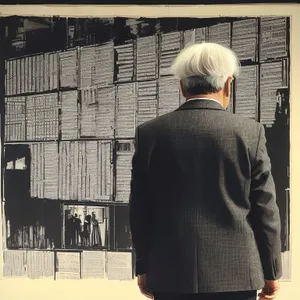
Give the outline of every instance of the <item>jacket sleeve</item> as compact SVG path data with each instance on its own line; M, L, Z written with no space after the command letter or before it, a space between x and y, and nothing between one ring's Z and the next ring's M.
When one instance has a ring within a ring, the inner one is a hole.
M135 150L132 161L131 182L131 189L129 203L129 217L132 239L132 241L136 256L136 267L135 274L138 275L143 274L147 272L147 257L150 244L149 240L150 224L150 212L148 203L147 182L147 161L145 155L142 150L141 143L139 136L139 129L137 127L135 137Z
M263 125L260 124L258 144L256 151L256 157L252 168L251 183L251 190L250 195L251 207L252 223L255 236L262 264L265 280L278 280L282 275L281 248L281 241L280 237L281 229L281 224L279 210L276 201L276 193L274 181L271 172L271 163L267 151L266 144L265 131Z

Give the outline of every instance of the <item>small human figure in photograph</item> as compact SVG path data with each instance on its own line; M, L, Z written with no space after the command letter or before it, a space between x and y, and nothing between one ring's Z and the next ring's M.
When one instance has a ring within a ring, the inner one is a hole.
M96 217L96 216L95 212L92 212L91 221L92 226L91 235L91 244L93 247L102 248L102 241L100 229L99 222Z

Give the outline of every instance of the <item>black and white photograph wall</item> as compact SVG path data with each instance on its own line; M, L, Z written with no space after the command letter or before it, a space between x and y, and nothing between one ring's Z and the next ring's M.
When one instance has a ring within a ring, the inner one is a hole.
M282 254L284 269L283 280L290 281L291 254L290 249L290 111L289 106L290 86L290 58L289 17L150 18L125 18L121 17L101 18L23 17L1 17L3 28L1 59L2 63L1 97L2 185L1 194L3 213L1 217L4 243L3 260L3 273L5 277L25 277L33 279L50 278L54 280L95 278L113 280L134 280L134 256L129 225L128 207L135 128L142 123L178 108L185 100L180 92L178 80L171 75L169 67L179 52L191 43L216 42L232 49L237 53L241 63L241 75L234 81L229 112L256 120L265 126L268 150L271 160L282 224Z

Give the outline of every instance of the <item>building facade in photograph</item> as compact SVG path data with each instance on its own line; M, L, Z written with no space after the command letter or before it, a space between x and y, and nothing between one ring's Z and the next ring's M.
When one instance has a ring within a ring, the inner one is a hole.
M234 82L229 112L257 120L265 125L268 149L271 159L282 223L282 254L284 266L284 279L290 279L289 185L289 17L235 18L163 18L157 19L97 18L27 18L15 16L2 19L5 49L1 55L4 78L0 85L3 90L2 106L5 110L1 123L3 145L2 192L4 247L4 277L15 277L70 279L103 278L119 280L132 280L134 273L134 257L129 226L128 207L135 128L140 124L176 109L184 100L180 92L179 83L170 73L169 68L176 55L187 45L206 41L219 43L235 50L241 62L241 75Z

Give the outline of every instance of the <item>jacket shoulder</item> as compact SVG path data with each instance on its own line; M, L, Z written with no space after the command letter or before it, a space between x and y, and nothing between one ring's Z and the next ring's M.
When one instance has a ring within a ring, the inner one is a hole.
M243 116L224 111L224 115L223 113L222 116L219 116L221 122L222 118L222 124L228 124L228 127L235 128L239 131L243 132L243 133L247 132L255 134L260 130L261 124L255 120L244 117ZM173 123L173 120L177 118L175 111L168 113L160 116L141 124L137 127L140 132L148 132L154 130L162 130L164 127Z
M243 129L252 129L250 130L257 129L258 129L263 125L257 121L256 120L247 118L243 116L231 113L229 113L228 119L230 119L232 123L236 124L242 127L240 128Z
M163 125L170 117L173 113L174 112L170 112L170 113L165 114L157 117L139 125L138 127L137 125L137 129L139 129L139 131L145 131L159 127L163 126Z

